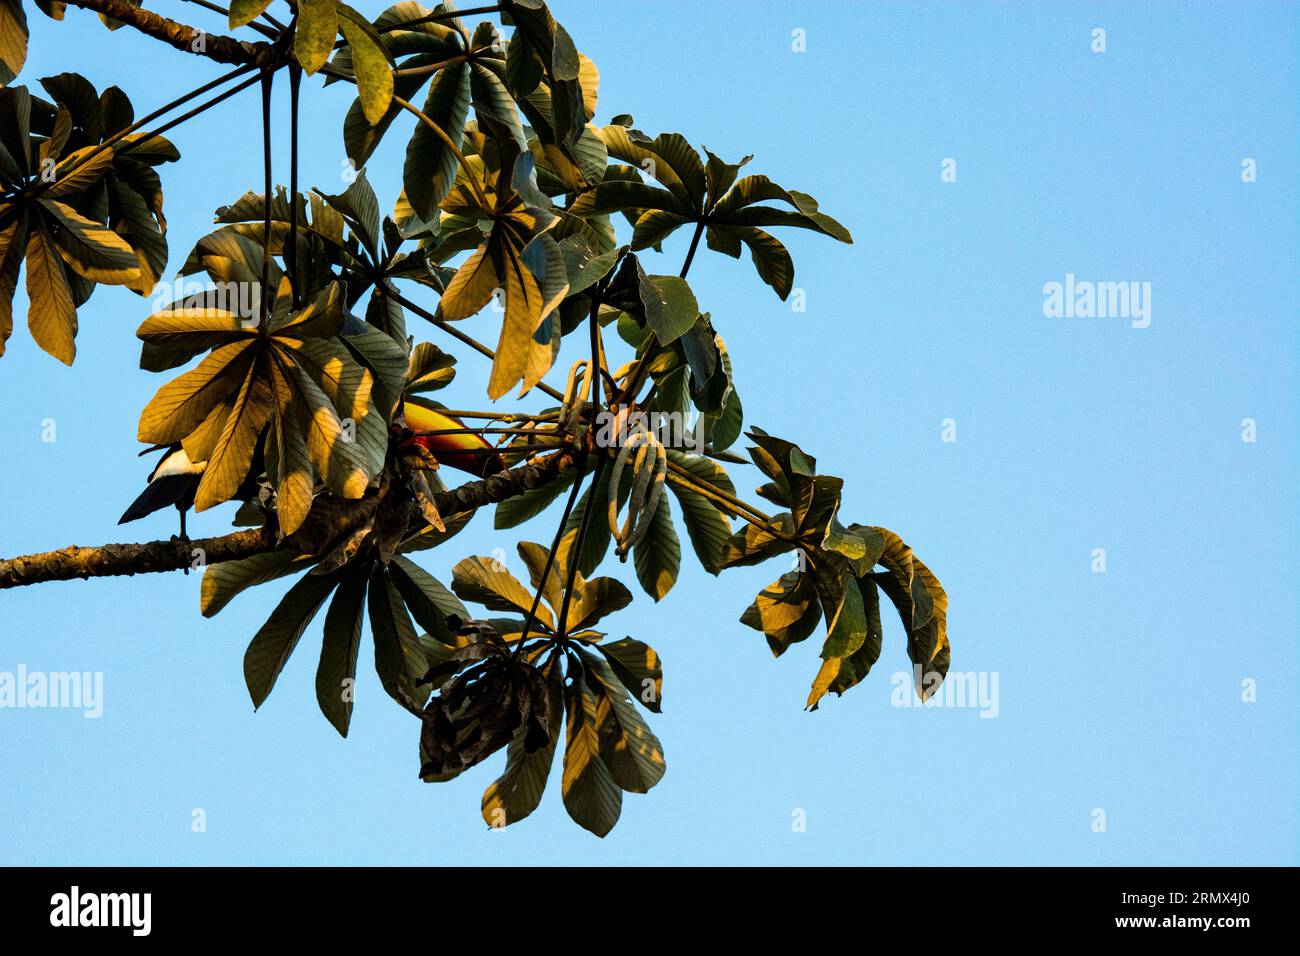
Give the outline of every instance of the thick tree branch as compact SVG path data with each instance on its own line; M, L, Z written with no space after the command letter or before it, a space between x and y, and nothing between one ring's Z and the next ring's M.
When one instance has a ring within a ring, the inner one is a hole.
M278 543L275 528L258 528L210 538L187 540L175 539L134 544L112 544L95 547L73 546L54 551L0 561L0 589L53 581L171 571L189 568L194 563L196 549L201 550L203 561L208 564L242 558L294 545L294 537ZM554 481L574 465L573 454L567 451L558 451L534 463L520 466L434 495L435 506L445 516L474 509L505 500Z
M241 41L229 36L211 33L170 19L136 6L126 0L67 0L69 5L109 16L140 32L182 51L203 56L220 63L239 64L260 64L272 50L270 43Z

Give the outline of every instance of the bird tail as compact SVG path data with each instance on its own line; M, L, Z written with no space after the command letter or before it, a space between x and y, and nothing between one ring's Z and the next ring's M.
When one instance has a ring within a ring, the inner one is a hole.
M200 475L180 474L164 476L151 482L133 503L128 507L119 520L118 524L136 520L161 509L173 505L187 507L191 505L200 480Z

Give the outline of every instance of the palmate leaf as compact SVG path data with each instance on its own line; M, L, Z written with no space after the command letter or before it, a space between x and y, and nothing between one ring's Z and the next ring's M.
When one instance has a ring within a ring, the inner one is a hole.
M445 614L465 611L462 605L431 576L402 557L386 567L371 556L332 571L307 574L294 584L250 645L245 657L245 676L256 707L263 703L311 620L333 591L316 677L317 700L325 717L345 737L351 717L363 611L367 609L375 644L376 669L386 690L404 707L417 711L429 693L418 684L432 661L425 640L446 648L432 637L417 638L410 619L413 614L422 624L432 623L446 634ZM204 614L213 614L239 590L293 572L314 562L315 558L288 551L279 551L207 567L204 579Z
M41 84L54 101L53 105L15 89L3 93L0 114L26 110L25 118L6 125L5 145L0 154L10 156L9 164L0 157L0 167L10 178L27 179L27 210L33 219L42 216L69 271L68 279L77 307L86 301L96 282L126 285L139 295L149 294L166 266L167 254L161 183L153 166L179 159L179 153L166 138L152 134L127 134L108 147L102 141L123 132L135 119L130 100L115 86L98 93L90 82L78 74L67 72L40 79ZM12 153L24 160L14 164Z
M195 509L203 510L229 499L244 482L265 429L266 473L278 492L281 532L294 533L307 518L318 481L339 498L359 499L383 466L387 452L387 425L406 370L405 354L396 343L362 323L354 334L344 328L341 285L333 281L297 310L291 307L287 281L272 264L271 277L279 286L265 336L234 313L216 308L169 308L148 317L136 334L146 345L142 364L153 355L179 353L182 359L210 347L213 351L193 370L162 386L140 415L139 438L148 443L182 442L195 461L208 461L196 495ZM261 270L261 247L238 234L217 232L199 242L200 261L217 277L239 277L225 281L255 281Z
M707 165L680 134L666 132L652 139L637 131L613 124L596 131L611 156L641 169L661 185L653 186L639 181L607 180L579 197L570 209L580 215L627 214L634 224L632 249L656 248L679 227L696 222L704 227L707 247L734 257L747 246L760 277L785 300L793 287L794 262L783 244L762 227L787 226L809 229L847 243L853 242L847 229L820 210L812 196L780 187L765 176L748 176L737 181L739 170L753 157L745 157L740 163L728 164L707 150ZM755 204L770 200L788 203L791 210Z
M159 247L159 236L147 236L133 247L112 229L78 211L68 202L81 201L80 195L103 179L113 155L108 149L73 172L70 163L84 160L90 147L83 147L54 168L69 171L40 196L24 206L0 204L0 213L10 220L0 236L0 344L12 332L12 300L24 258L28 264L27 287L29 295L28 325L35 341L44 350L69 366L75 358L76 308L87 299L95 283L125 284L140 292L144 281L155 277L151 270L166 258L165 243ZM14 181L22 181L28 165L12 158L10 146L25 158L28 146L31 98L22 87L0 91L0 117L10 116L0 151L9 158L0 162ZM126 187L114 186L132 204L137 228L146 231L145 221L157 227L147 210L138 207L139 198ZM65 124L61 137L66 144L71 128Z
M489 398L497 399L519 383L522 395L537 384L553 364L560 337L560 325L553 315L569 290L564 260L556 241L546 233L557 221L549 209L549 201L537 191L532 155L519 156L517 162L507 152L485 181L494 192L493 210L482 210L462 186L457 186L447 201L454 209L490 215L494 221L490 233L458 270L446 288L439 305L439 317L454 322L477 312L498 295L505 312L488 385Z

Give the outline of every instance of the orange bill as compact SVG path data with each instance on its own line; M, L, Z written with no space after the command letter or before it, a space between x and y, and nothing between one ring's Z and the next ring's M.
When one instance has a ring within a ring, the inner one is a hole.
M466 424L452 416L413 402L404 402L404 415L406 427L416 434L409 442L421 446L433 455L442 466L454 468L482 478L507 467L496 449L478 434L422 434L464 428Z

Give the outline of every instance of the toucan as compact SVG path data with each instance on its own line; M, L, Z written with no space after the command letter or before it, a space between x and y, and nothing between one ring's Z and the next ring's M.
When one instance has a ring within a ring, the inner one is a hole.
M466 428L460 420L422 404L404 402L405 431L400 446L418 445L433 455L439 464L465 471L478 477L484 477L506 468L500 453L480 435L468 432L457 434L422 434ZM169 506L175 506L180 514L180 537L186 538L186 512L193 506L198 486L207 465L206 461L192 462L180 443L146 448L140 455L162 450L167 452L149 475L147 487L122 515L119 524L138 519ZM234 497L247 500L256 494L263 467L259 450L247 479Z

